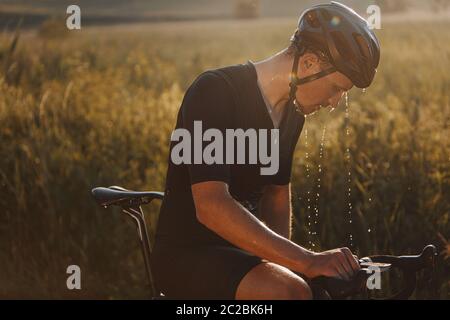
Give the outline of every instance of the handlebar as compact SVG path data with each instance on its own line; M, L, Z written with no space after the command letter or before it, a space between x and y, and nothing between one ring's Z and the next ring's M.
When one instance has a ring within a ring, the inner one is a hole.
M322 298L343 299L358 294L367 292L367 280L371 273L370 267L378 267L382 273L392 268L396 268L403 272L403 289L397 293L383 300L399 300L409 298L415 290L417 281L416 274L420 271L426 269L434 270L437 252L435 245L427 245L419 255L398 256L386 255L376 255L363 258L359 260L361 268L352 279L348 280L327 277L323 276L312 279L311 284L313 291L317 298Z

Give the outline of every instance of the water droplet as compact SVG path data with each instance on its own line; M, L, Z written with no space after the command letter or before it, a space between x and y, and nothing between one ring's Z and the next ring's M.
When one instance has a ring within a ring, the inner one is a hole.
M347 191L348 214L348 219L350 226L352 223L352 212L351 193L351 189L352 183L351 178L351 166L350 147L351 143L350 138L350 129L349 122L350 124L349 103L348 94L346 91L345 96L345 117L344 122L346 139L345 144L345 156L346 164L348 172L347 187L348 193ZM350 229L350 233L349 237L350 241L350 246L353 246L353 237Z

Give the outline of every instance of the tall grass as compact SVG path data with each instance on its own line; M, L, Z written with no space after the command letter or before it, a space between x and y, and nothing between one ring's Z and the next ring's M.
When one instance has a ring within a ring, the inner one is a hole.
M188 23L85 29L65 39L47 39L31 34L3 34L0 39L0 281L0 297L77 298L146 298L145 275L134 228L115 210L103 210L95 205L89 192L93 186L119 185L132 189L163 189L170 136L184 91L193 79L204 69L263 58L285 46L296 21L266 20L262 21ZM311 240L319 250L348 245L348 235L353 234L353 250L361 255L376 253L414 253L430 242L437 242L438 233L449 239L449 142L450 42L449 23L391 24L379 32L383 50L381 65L374 84L366 93L355 91L350 94L350 134L346 137L343 109L330 114L319 114L307 119L308 149L304 147L304 135L299 141L294 161L293 186L295 240L305 246ZM317 178L321 178L318 224L308 230L305 194L317 190ZM71 264L79 264L82 271L82 291L72 292L66 289L66 267ZM348 223L346 190L348 169L344 154L347 143L351 153L353 224ZM448 297L448 261L441 261L441 297ZM319 146L323 125L327 126L323 159L319 158ZM153 207L147 211L153 233L158 211ZM310 179L305 178L306 164L312 169ZM317 236L307 237L310 230L318 232ZM426 291L420 291L418 297L425 297ZM323 169L320 174L316 168L320 163ZM310 153L306 162L305 151Z

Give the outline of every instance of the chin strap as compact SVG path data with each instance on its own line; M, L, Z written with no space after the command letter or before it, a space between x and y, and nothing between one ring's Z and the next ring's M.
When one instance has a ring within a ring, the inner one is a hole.
M297 76L297 72L298 68L299 60L301 54L297 49L295 55L293 65L290 77L290 85L289 83L290 88L289 99L289 103L293 102L295 99L295 95L297 88L299 80Z
M296 94L296 91L298 86L318 79L326 76L337 71L336 67L331 67L327 69L317 73L304 78L299 79L297 76L297 73L300 56L304 54L305 49L300 47L300 45L296 44L296 50L292 70L290 77L291 82L289 83L290 88L289 99L288 103L294 102ZM301 112L297 106L296 107L297 111Z

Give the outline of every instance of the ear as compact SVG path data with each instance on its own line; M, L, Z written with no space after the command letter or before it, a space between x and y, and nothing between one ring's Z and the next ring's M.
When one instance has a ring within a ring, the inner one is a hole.
M309 53L305 53L300 59L300 67L305 71L315 67L316 66L318 66L320 61L316 54L307 52Z

